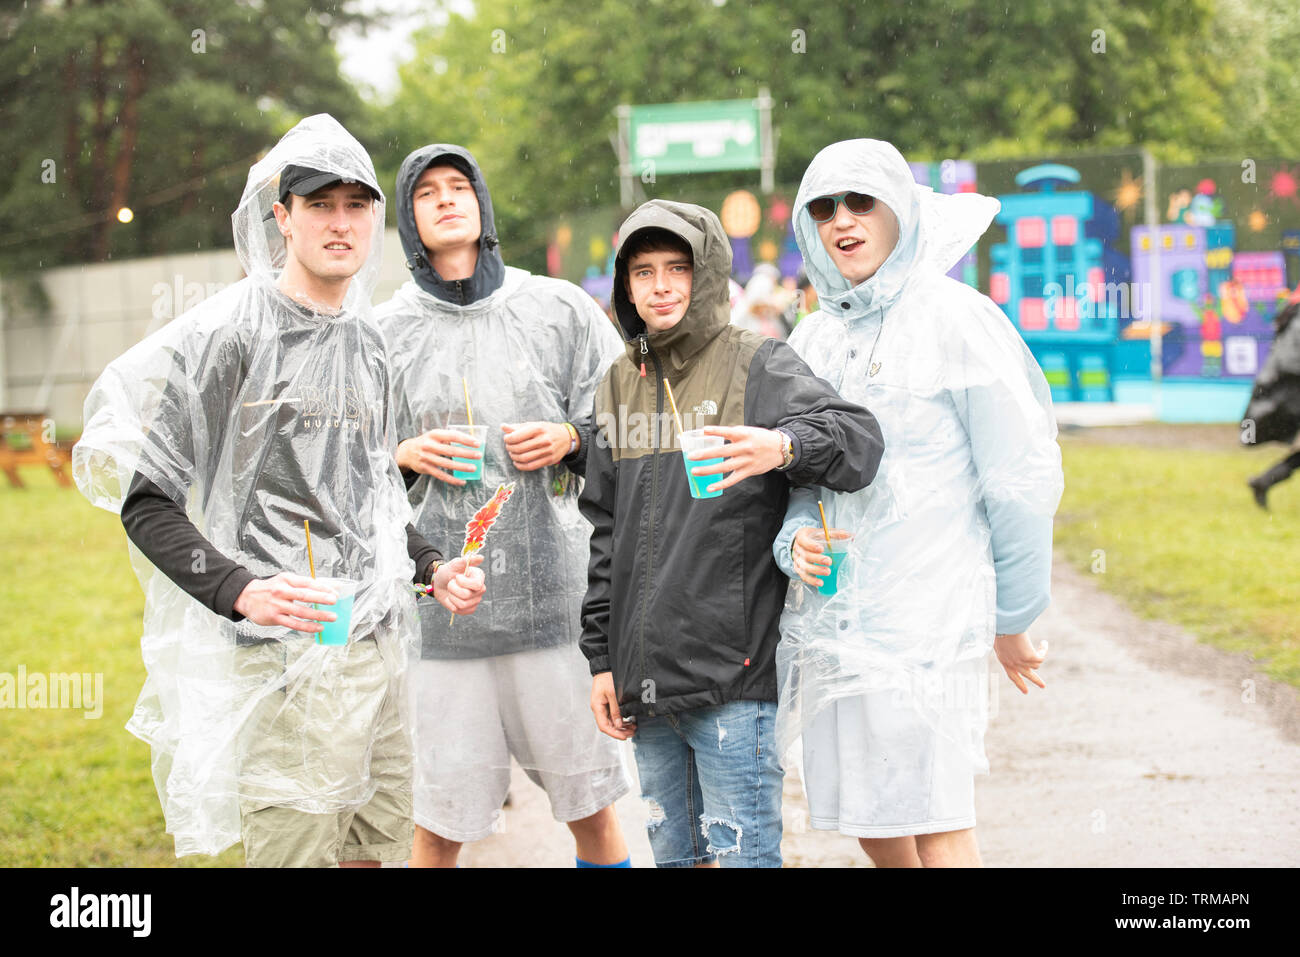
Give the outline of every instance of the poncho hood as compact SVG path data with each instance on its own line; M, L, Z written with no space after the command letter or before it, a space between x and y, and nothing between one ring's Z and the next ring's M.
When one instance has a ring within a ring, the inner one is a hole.
M975 193L944 195L916 183L902 154L891 143L870 139L854 139L831 144L815 155L804 176L796 197L795 236L809 276L825 314L849 321L867 314L873 308L890 304L918 271L948 272L987 229L1000 207L998 200ZM870 194L886 205L898 219L899 242L875 275L855 286L842 276L824 246L806 205L811 199L848 190Z
M627 293L628 263L623 251L631 237L639 231L651 228L664 229L682 238L692 248L693 274L691 299L683 318L672 329L648 335L647 342L657 353L666 354L677 369L730 324L730 295L729 280L732 262L732 249L717 215L700 206L655 199L644 204L631 214L619 229L613 292L615 315L627 342L627 349L634 362L640 362L637 338L648 331Z
M501 287L505 277L505 265L500 252L491 197L478 164L470 152L459 146L447 144L431 144L414 151L404 160L397 177L398 228L407 266L417 286L440 300L464 306L485 298ZM469 177L475 191L480 211L481 232L475 271L469 279L453 281L442 279L432 266L416 226L413 207L413 193L416 182L427 169L438 162L446 162L459 168Z
M232 215L232 225L237 256L246 274L254 280L273 285L285 265L286 246L271 209L278 199L280 175L287 165L299 165L335 173L343 180L360 182L372 189L380 197L373 205L373 224L370 249L366 261L350 283L343 307L344 311L355 310L363 303L368 306L378 280L381 265L385 201L371 160L366 150L338 121L328 114L317 114L305 118L287 132L275 146L251 168L239 205Z

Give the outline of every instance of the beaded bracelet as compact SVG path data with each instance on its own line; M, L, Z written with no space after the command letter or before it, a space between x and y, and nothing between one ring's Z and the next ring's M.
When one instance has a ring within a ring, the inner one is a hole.
M413 588L417 594L422 596L433 595L435 591L435 587L433 581L440 567L447 563L443 560L435 560L430 567L430 576L431 582L427 585L413 584Z

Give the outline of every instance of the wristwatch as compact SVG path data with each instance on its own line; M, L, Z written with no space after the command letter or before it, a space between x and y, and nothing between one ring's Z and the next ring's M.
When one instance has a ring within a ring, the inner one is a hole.
M781 465L777 467L777 471L785 471L794 463L793 437L783 429L775 429L783 438L782 452L783 458Z

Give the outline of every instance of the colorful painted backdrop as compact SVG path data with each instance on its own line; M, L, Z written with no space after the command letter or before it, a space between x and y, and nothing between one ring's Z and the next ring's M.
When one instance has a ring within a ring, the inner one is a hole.
M1300 283L1300 163L1264 161L1156 167L1155 184L1147 185L1139 152L976 163L963 160L911 163L916 181L946 193L977 191L998 197L1002 208L983 240L952 270L953 277L983 290L1006 312L1042 366L1056 401L1153 403L1152 332L1161 330L1159 415L1167 420L1231 421L1240 416L1253 378L1272 346L1273 318L1282 299ZM734 278L743 285L758 262L773 262L785 277L796 275L802 266L792 230L792 186L763 197L749 189L699 196L684 189L678 197L717 209L734 248ZM609 301L615 232L623 211L606 207L582 213L555 225L547 252L550 272L580 283L603 302ZM1161 225L1154 236L1144 220L1147 188L1153 188Z

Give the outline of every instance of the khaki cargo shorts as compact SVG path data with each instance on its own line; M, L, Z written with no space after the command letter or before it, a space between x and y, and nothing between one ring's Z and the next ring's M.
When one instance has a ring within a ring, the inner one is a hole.
M401 681L392 679L375 638L365 637L338 648L321 649L308 639L237 648L240 674L267 689L242 728L239 740L241 832L248 867L328 867L347 861L397 862L410 858L413 838L412 799L412 747L400 696ZM326 653L294 689L274 685L301 655ZM343 811L312 812L312 804L349 804Z

